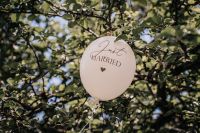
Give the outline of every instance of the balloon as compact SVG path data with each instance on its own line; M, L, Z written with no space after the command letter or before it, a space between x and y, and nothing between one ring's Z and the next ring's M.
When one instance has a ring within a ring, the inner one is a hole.
M134 77L136 67L136 63L134 54L131 48L125 41L121 40L119 40L115 41L117 37L111 36L106 36L97 39L90 44L86 49L83 54L80 63L80 76L84 87L89 94L93 97L98 99L102 101L110 100L115 98L121 95L128 88L132 81Z

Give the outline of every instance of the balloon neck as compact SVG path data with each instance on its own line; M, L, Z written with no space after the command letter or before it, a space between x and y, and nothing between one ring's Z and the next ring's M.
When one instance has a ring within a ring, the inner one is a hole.
M99 99L94 97L89 97L88 99L88 103L92 110L96 110L100 105L99 103Z

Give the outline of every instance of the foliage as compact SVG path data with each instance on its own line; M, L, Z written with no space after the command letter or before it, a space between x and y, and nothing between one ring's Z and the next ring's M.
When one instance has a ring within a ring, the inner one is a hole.
M1 0L0 3L0 108L0 132L80 132L150 132L189 132L194 133L200 132L200 23L200 2L196 0L80 0ZM133 49L135 53L137 61L137 73L132 84L124 94L116 99L106 102L100 102L100 108L92 111L90 105L87 100L89 96L84 89L80 81L79 70L79 61L84 50L92 40L104 35L115 35L126 40Z

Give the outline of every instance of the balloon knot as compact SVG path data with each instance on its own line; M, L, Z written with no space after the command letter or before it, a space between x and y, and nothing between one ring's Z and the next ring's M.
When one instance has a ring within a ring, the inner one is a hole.
M91 106L92 110L94 109L94 110L98 108L100 104L99 103L99 99L94 97L89 97L87 101L90 106Z

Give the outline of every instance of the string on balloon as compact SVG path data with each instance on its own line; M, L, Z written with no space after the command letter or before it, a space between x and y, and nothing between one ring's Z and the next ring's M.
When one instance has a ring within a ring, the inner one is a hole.
M91 128L91 124L94 119L94 113L95 115L97 108L98 110L100 106L99 101L99 99L93 97L89 97L87 100L87 104L88 103L91 110L91 115L92 113L91 117L87 117L91 120L87 123L86 122L86 126L85 124L82 129L81 129L79 133L83 133L84 129L89 125L89 128Z
M91 129L91 125L93 120L94 120L94 116L97 111L97 110L101 108L99 99L93 97L89 97L87 100L87 102L91 110L90 109L91 113L91 117L87 117L89 118L89 122L86 123L80 131L79 133L83 133L87 126L89 126L89 129ZM111 120L110 119L114 118L116 121L118 125L120 123L120 119L118 117L114 116L112 116L108 115L108 118L105 118L104 114L106 113L104 112L102 112L103 116L102 114L103 118L103 122L105 119Z

